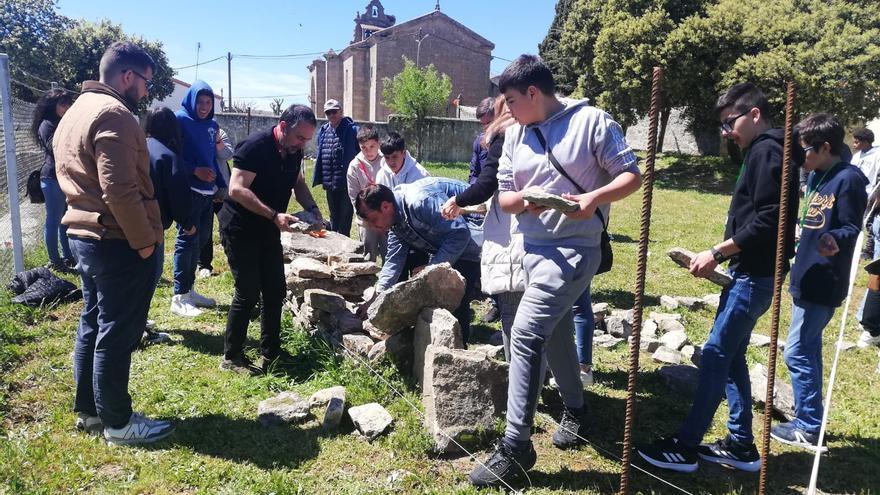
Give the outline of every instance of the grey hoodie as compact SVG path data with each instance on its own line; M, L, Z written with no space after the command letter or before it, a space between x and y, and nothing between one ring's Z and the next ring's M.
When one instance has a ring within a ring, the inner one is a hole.
M399 171L395 174L387 164L384 156L381 161L381 167L376 176L376 183L381 184L393 189L395 187L402 184L409 184L431 175L424 167L422 167L406 150L404 162Z
M622 129L607 113L588 105L587 100L560 99L564 108L541 123L524 126L516 124L507 129L498 172L499 192L520 191L532 186L538 186L551 193L559 195L566 193L577 194L578 190L570 181L560 174L550 162L534 131L536 127L542 132L550 149L564 170L586 191L592 191L606 185L619 175L626 172L639 173L636 157L625 140ZM548 210L538 215L524 212L517 217L519 230L524 236L525 244L579 246L599 246L602 224L596 215L589 219L574 220L555 210ZM607 222L610 206L606 204L599 206Z

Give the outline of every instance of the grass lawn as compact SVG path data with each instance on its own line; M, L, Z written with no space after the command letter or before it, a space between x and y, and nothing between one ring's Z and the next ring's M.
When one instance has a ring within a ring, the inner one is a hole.
M284 319L284 347L298 358L296 367L271 376L246 377L219 371L224 328L233 282L218 243L215 249L215 276L197 282L199 292L218 299L220 307L194 319L179 318L169 313L172 236L168 231L164 274L149 314L174 340L173 344L148 347L133 354L130 390L136 411L176 421L177 431L168 440L149 447L117 447L74 431L72 364L70 359L80 304L33 310L10 305L8 294L0 293L0 494L99 493L175 494L476 493L466 481L473 462L468 458L432 455L418 415L406 402L421 403L409 377L399 374L386 362L379 369L390 386L367 370L336 357L331 350ZM698 252L720 239L736 171L718 159L669 155L658 160L646 293L648 306L658 306L660 295L701 296L719 291L711 283L693 278L664 256L668 247L681 246ZM551 446L552 418L560 416L558 400L540 406L534 439L539 457L528 484L522 487L535 494L616 494L619 478L628 349L594 349L596 385L586 392L594 423L589 439L596 445L562 453ZM827 454L821 465L819 488L826 493L880 493L880 383L876 350L853 350L842 354L830 420ZM395 417L393 432L370 443L351 434L350 422L337 434L324 435L316 421L296 427L263 428L255 421L257 402L287 389L306 394L337 383L346 386L350 406L378 400ZM637 194L614 206L611 218L616 263L612 271L593 280L593 300L626 309L632 306L641 195ZM642 353L634 434L637 442L674 432L688 411L690 398L668 390L656 372L658 366ZM693 475L657 473L691 493L755 493L759 476L704 465ZM768 493L800 493L808 484L812 455L773 443L769 460ZM712 322L711 311L682 312L690 340L703 343ZM633 492L676 493L673 489L633 469ZM433 174L466 179L467 164L426 164ZM829 371L840 318L840 310L825 333L825 370ZM721 405L706 440L725 434L726 404ZM784 337L790 314L790 298L784 295L780 330ZM767 349L749 349L748 363L767 362ZM847 340L855 341L860 329L852 316L848 321ZM254 353L259 322L253 321L248 344ZM30 253L29 266L45 263L44 253ZM755 331L769 332L769 314L760 320ZM755 434L760 435L762 412L755 410ZM483 336L495 328L478 325L473 334ZM789 381L780 355L778 377ZM860 275L856 291L860 299L866 278ZM323 191L314 191L320 205L326 207ZM391 387L403 391L405 401Z

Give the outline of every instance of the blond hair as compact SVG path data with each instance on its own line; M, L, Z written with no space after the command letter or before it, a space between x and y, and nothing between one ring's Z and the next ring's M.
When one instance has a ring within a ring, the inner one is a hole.
M495 118L486 128L481 144L482 148L489 149L489 144L496 135L503 134L515 121L506 103L504 95L500 95L495 99L494 108Z

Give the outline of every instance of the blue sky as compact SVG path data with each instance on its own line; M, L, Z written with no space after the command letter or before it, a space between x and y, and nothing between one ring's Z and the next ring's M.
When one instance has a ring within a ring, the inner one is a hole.
M171 66L175 68L195 64L197 43L201 43L199 60L203 62L221 56L225 58L198 67L198 77L207 81L218 93L227 91L226 52L233 52L232 69L233 98L247 98L266 110L272 99L259 97L283 95L286 104L306 101L309 86L307 65L317 56L278 60L259 60L235 55L262 55L301 54L343 49L352 39L355 13L362 11L369 0L279 1L274 2L219 0L209 2L180 0L153 0L149 2L118 0L58 0L59 11L66 16L96 21L105 18L121 25L127 33L140 35L147 39L162 41ZM496 44L493 56L511 60L521 53L537 53L537 45L545 36L554 16L555 0L441 0L440 5L443 12ZM399 23L434 10L435 0L382 0L386 12L396 16ZM178 70L177 78L189 82L196 77L196 67ZM491 76L500 73L508 62L494 58L491 68Z

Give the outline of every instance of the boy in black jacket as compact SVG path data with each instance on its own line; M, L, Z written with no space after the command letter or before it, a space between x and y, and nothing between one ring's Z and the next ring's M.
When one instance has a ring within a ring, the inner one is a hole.
M720 263L729 259L733 283L723 290L715 321L702 352L698 388L689 414L677 433L637 448L641 457L654 466L682 472L694 472L698 466L698 458L748 471L759 471L761 462L752 433L751 390L745 354L755 322L771 306L782 169L784 131L770 127L768 99L750 82L732 86L719 99L716 106L724 138L733 140L744 156L731 201L723 242L695 255L690 266L692 275L706 277ZM700 444L725 393L729 405L728 436L711 444ZM786 230L786 260L793 254L795 209L791 208ZM785 187L794 202L797 197L797 180L791 180Z
M795 401L795 419L772 427L771 436L779 442L811 449L818 448L818 437L823 415L822 392L822 332L847 294L852 259L867 202L867 179L859 169L840 158L840 151L843 146L844 129L835 118L827 114L816 114L798 124L797 128L805 155L804 169L811 172L808 178L804 204L800 217L801 234L790 278L790 291L793 301L792 318L784 354L791 378Z

